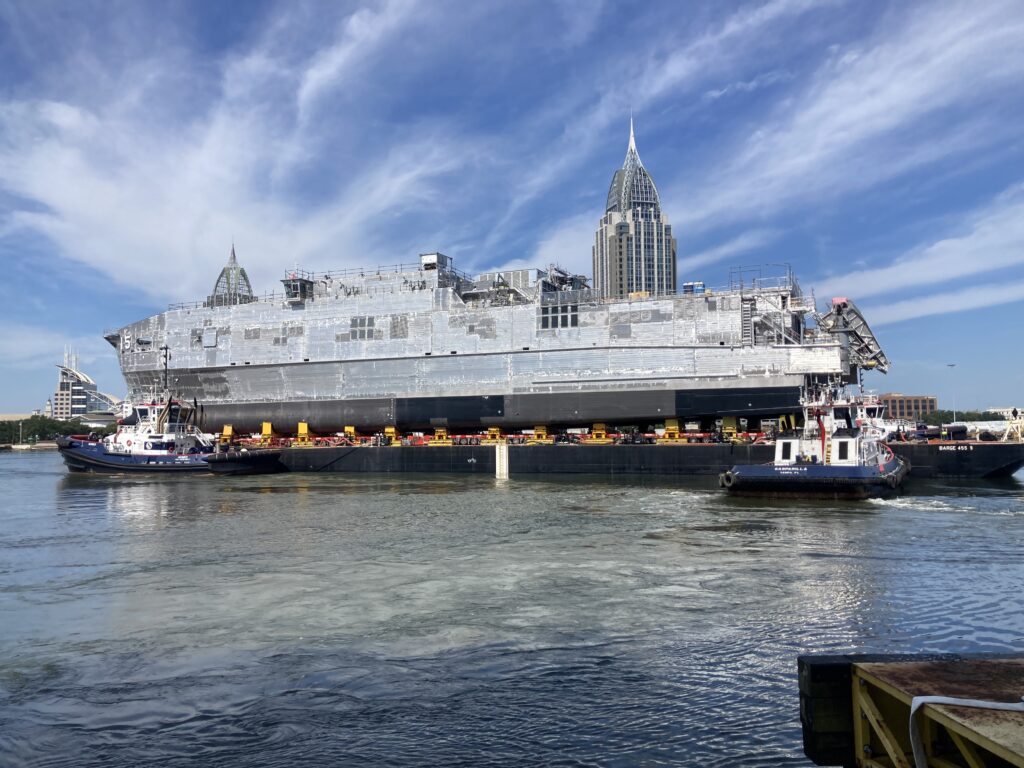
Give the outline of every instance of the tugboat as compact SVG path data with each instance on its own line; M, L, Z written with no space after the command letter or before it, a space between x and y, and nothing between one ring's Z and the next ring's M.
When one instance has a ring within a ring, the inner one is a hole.
M119 420L116 433L100 439L91 435L74 435L57 439L58 449L71 472L151 472L174 473L208 471L207 457L215 450L215 441L198 428L199 406L194 398L192 405L170 396L168 386L169 348L165 345L160 348L163 365L163 397L151 396L145 403L133 404L131 416Z
M859 400L849 398L841 388L825 388L803 399L804 423L803 428L780 435L776 442L774 460L769 464L737 465L720 475L720 485L733 495L833 499L863 499L894 494L910 470L908 462L895 454L884 441L883 430L857 425Z
M130 416L119 421L116 433L100 439L84 435L74 435L57 439L58 449L71 472L185 472L210 471L206 460L216 447L213 440L197 428L197 408L167 396L160 401L155 398L150 402L134 405Z

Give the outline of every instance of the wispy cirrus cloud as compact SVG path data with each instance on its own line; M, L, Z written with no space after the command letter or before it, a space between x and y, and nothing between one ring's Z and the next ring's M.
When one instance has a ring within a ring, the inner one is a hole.
M1010 1L978 4L932 3L891 11L873 39L840 48L821 68L804 91L783 102L773 116L760 124L737 146L729 147L725 163L715 156L698 184L681 185L670 193L682 214L681 223L692 228L708 229L734 221L760 217L811 200L836 197L874 186L907 172L1005 141L1013 127L1000 118L999 111L974 109L991 99L1000 99L1024 77L1024 63L1019 43L1024 31L1024 20Z
M606 140L611 126L618 124L625 141L625 117L632 112L642 112L663 104L666 99L685 98L711 77L751 64L760 48L773 32L812 11L835 3L828 0L771 0L761 5L745 6L682 43L676 34L649 41L646 50L634 58L616 58L612 69L600 76L607 84L595 88L590 83L578 93L560 93L558 99L559 108L543 111L545 119L565 126L560 136L545 145L543 153L534 156L515 183L516 192L510 199L505 213L486 242L492 244L504 236L516 221L521 209L572 174L572 170L590 158L596 147Z
M780 237L781 231L770 229L755 229L741 234L715 246L693 254L681 254L679 258L679 266L680 272L691 272L696 269L721 262L739 255L754 252L769 245Z
M793 79L793 74L783 70L774 70L759 74L753 78L733 82L723 87L712 89L705 92L704 99L715 100L737 93L750 93L769 86Z
M879 327L903 321L936 315L944 315L1012 303L1024 300L1024 278L1007 282L990 283L952 290L866 307L872 319L872 325Z
M118 281L163 299L201 295L234 240L250 273L266 286L294 258L319 269L357 259L393 263L395 238L383 235L388 230L367 231L366 222L386 218L393 222L441 200L440 181L474 156L475 139L460 137L437 120L423 121L395 134L396 142L370 142L333 185L317 178L320 192L314 199L275 192L275 186L302 183L288 180L289 165L322 147L323 135L312 136L300 127L317 101L361 72L351 59L358 53L360 66L372 66L390 37L397 38L415 6L402 0L383 3L377 11L360 10L339 22L340 32L299 63L280 56L272 43L224 60L213 99L200 112L179 115L181 122L151 121L147 85L158 88L180 63L176 55L140 61L134 88L108 99L96 94L86 100L69 93L61 99L15 99L0 103L0 186L32 204L9 211L3 226L7 237L30 231L49 237L66 257L84 263ZM175 264L176 280L150 280L156 265ZM270 107L287 103L291 93L292 110L283 114Z
M0 358L5 369L19 371L29 370L43 367L53 372L53 379L56 380L55 365L61 362L65 350L72 350L77 354L82 365L87 366L99 360L112 358L111 347L96 334L70 334L41 326L21 323L5 325L4 333L0 335Z
M1024 266L1024 183L1007 190L988 204L964 217L951 226L956 233L935 242L921 245L898 257L887 265L848 272L817 281L816 287L822 295L845 291L856 297L869 297L909 291ZM971 309L984 305L976 303L982 294L964 293L970 300ZM992 293L993 304L1003 303L1002 292Z

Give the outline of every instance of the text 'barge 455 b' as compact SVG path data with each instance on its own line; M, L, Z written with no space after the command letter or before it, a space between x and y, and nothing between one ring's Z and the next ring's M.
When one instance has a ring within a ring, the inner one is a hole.
M259 431L263 421L292 426L305 421L313 432L331 433L349 426L369 432L392 426L404 431L438 428L522 428L540 424L567 427L602 423L646 426L676 419L709 423L720 417L742 417L751 422L800 409L800 391L810 384L855 382L860 368L888 369L888 362L864 319L850 301L836 299L828 313L821 317L790 271L770 278L751 271L735 271L729 287L714 291L689 283L680 294L608 299L589 288L586 278L557 269L490 272L472 278L456 270L443 253L422 254L419 263L381 269L286 273L283 292L257 298L233 253L207 300L173 306L167 311L109 333L131 394L150 392L163 377L160 348L170 350L170 375L175 393L202 404L202 426L211 431L231 423L237 432Z

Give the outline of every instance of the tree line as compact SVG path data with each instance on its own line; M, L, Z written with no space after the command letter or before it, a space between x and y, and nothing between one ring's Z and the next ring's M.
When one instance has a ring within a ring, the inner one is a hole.
M999 413L988 411L981 411L957 410L954 417L954 412L949 410L938 410L922 416L917 420L931 426L937 426L954 422L993 421L1001 421L1005 418Z
M0 422L0 444L13 444L21 441L26 443L47 440L51 440L60 435L85 434L92 432L99 434L107 434L113 432L115 427L102 428L88 427L77 421L66 421L53 419L40 415L36 415L20 421L8 421Z

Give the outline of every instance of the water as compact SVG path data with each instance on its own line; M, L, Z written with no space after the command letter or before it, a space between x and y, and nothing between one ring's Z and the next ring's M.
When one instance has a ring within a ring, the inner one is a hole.
M1024 646L1024 484L924 485L894 501L853 504L773 503L725 498L707 483L414 477L279 476L158 478L67 476L56 454L0 455L0 765L597 765L802 766L795 657L804 652L1020 651Z

